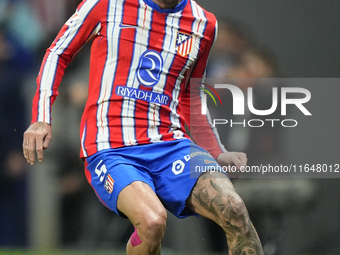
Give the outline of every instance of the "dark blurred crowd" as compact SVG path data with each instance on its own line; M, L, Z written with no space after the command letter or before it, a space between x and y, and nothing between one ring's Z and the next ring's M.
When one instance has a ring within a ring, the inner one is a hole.
M66 20L73 14L81 0L60 0L56 1L36 0L0 0L0 119L4 121L0 128L0 205L0 247L15 246L27 247L31 239L29 208L30 185L35 185L29 177L29 172L35 169L28 166L22 155L22 136L30 122L32 97L36 88L35 79L38 73L41 61L45 52ZM79 126L81 115L87 96L88 66L89 49L87 45L70 65L65 75L59 91L60 96L53 110L53 132L54 140L48 154L53 154L53 161L45 160L44 164L57 164L56 176L58 179L57 183L58 197L60 212L56 213L60 220L59 232L61 246L65 247L81 245L82 247L115 246L125 241L131 230L131 225L108 224L107 221L112 222L113 214L100 204L87 182L83 173L83 163L79 158ZM111 232L118 227L120 233L114 237Z
M0 246L28 246L28 192L27 181L28 167L22 155L22 134L29 124L30 118L30 105L32 98L28 96L36 87L31 78L36 76L45 50L53 40L62 25L73 13L80 0L60 0L56 1L36 0L0 0L0 119L3 120L0 131ZM125 221L117 220L116 216L99 203L85 180L82 161L78 158L79 150L79 122L87 95L87 86L89 51L86 46L69 67L60 88L60 94L53 113L54 142L58 145L53 153L58 163L58 187L60 198L60 239L63 246L90 246L123 247L133 228ZM219 34L209 61L207 76L218 79L235 78L273 78L281 76L276 56L268 47L258 44L251 31L247 26L233 19L221 18L219 22ZM248 155L249 161L253 163L278 157L280 150L279 141L281 129L258 129L234 128L220 133L222 142L228 150L245 151ZM271 88L256 87L256 81L236 84L243 90L250 87L260 91L255 101L260 108L266 109L271 102ZM225 251L225 236L210 224L205 225L211 232L209 244L216 251ZM246 118L251 118L250 113L246 113ZM263 238L270 240L273 236ZM232 106L227 103L225 107Z
M29 72L34 71L30 68L34 65L34 53L33 49L34 39L22 37L22 32L17 26L21 23L16 20L16 15L20 12L24 13L22 18L27 19L27 14L25 11L25 7L17 5L17 1L2 1L0 4L0 118L2 122L0 129L0 227L0 245L27 245L27 170L26 163L22 156L21 143L22 145L22 135L27 124L28 114L22 88L25 77Z
M67 10L74 10L79 1L12 0L1 0L0 5L0 119L3 120L0 129L0 240L0 246L28 246L28 190L28 166L22 155L22 136L30 121L30 109L29 105L32 98L28 98L27 90L35 90L36 84L28 84L27 80L38 73L40 62L48 41L52 40L61 25L71 13Z

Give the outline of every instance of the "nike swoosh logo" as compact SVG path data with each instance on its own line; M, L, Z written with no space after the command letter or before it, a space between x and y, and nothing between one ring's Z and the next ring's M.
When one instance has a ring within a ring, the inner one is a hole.
M123 29L128 28L138 28L138 26L130 25L125 25L122 23L120 23L119 26L119 28Z
M211 161L206 159L204 159L204 163L208 164L215 163L215 161Z

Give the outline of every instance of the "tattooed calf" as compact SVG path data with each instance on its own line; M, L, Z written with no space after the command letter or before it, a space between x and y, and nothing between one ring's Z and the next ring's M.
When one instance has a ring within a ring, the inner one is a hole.
M229 248L229 254L236 255L263 255L263 253L259 239L255 230L251 222L246 208L243 201L236 192L228 179L208 174L204 174L200 178L195 187L192 194L197 203L208 211L215 222L221 226L226 234Z
M233 255L258 255L262 254L261 247L259 246L257 241L253 239L245 239L245 240L239 243L235 248L233 252Z

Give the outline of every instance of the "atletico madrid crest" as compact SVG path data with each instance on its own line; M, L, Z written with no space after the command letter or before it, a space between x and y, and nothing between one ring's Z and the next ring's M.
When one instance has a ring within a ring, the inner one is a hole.
M114 184L114 181L110 175L111 174L108 174L105 181L104 187L110 195L112 193Z
M176 42L176 49L179 54L184 57L185 56L191 53L193 42L193 36L191 35L179 32L178 31Z

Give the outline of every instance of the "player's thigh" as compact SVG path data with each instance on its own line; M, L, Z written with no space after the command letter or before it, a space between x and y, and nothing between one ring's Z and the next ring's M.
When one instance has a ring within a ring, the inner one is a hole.
M158 247L163 237L165 232L167 215L165 209L152 188L146 183L140 181L136 181L125 187L120 193L117 202L117 208L121 213L125 214L137 229L138 236L142 241L143 243L149 247Z

